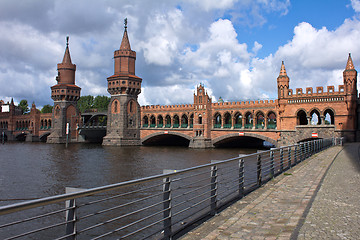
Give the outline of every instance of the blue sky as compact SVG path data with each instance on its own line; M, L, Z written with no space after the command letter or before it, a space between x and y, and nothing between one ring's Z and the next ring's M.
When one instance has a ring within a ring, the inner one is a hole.
M137 51L136 72L139 77L143 78L142 89L139 99L140 105L159 104L173 104L192 103L193 93L199 83L203 83L215 102L220 97L228 101L252 99L273 99L277 97L276 80L280 69L281 61L285 61L291 89L332 85L336 87L342 83L342 72L345 67L348 54L351 51L355 66L360 66L360 16L360 0L174 0L157 0L153 1L141 0L82 0L72 1L56 0L52 1L32 0L1 0L0 5L0 82L0 98L8 102L13 97L17 104L22 98L35 103L38 107L53 103L50 97L50 87L56 83L55 79L57 63L61 62L65 50L66 36L70 35L70 51L73 62L77 65L76 82L82 89L82 95L108 95L106 78L113 74L113 52L119 48L123 32L123 19L128 17L128 31L132 49Z
M293 36L293 30L300 22L308 22L314 27L318 29L325 27L329 30L333 31L343 23L346 18L352 18L355 13L349 1L335 0L314 0L297 0L290 3L287 14L283 15L276 12L265 13L266 23L261 26L251 27L241 24L235 28L238 33L238 40L243 41L250 46L255 41L260 42L263 46L262 50L258 52L258 57L263 58L276 51L278 47L287 43Z

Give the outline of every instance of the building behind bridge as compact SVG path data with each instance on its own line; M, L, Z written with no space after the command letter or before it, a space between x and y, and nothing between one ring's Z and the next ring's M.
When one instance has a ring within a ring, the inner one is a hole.
M290 79L286 71L284 62L281 63L280 72L277 78L278 98L274 100L243 101L227 102L221 101L214 103L203 85L198 85L192 101L189 98L189 104L140 106L138 102L138 96L141 92L142 79L136 75L135 70L136 52L131 49L126 26L119 50L114 50L114 74L107 78L108 88L111 98L107 113L101 113L102 117L107 116L107 125L101 129L92 124L92 129L86 128L91 121L96 123L96 117L101 115L95 112L88 122L84 121L77 107L77 102L80 96L81 88L75 84L75 76L76 66L71 61L69 48L67 43L63 60L58 66L57 84L51 87L51 95L54 102L53 114L41 114L33 104L30 113L26 115L19 114L13 102L6 104L0 101L0 108L5 109L0 112L0 130L9 140L24 139L31 141L37 141L48 138L46 142L55 143L65 143L67 131L72 142L79 141L79 133L88 134L92 131L103 131L103 145L133 145L167 143L172 141L184 143L193 148L205 148L217 146L230 146L237 143L241 145L261 143L266 141L276 146L286 145L314 138L345 137L349 141L355 141L360 138L359 129L359 98L357 90L357 74L350 53L343 74L343 83L336 88L334 86L290 89Z

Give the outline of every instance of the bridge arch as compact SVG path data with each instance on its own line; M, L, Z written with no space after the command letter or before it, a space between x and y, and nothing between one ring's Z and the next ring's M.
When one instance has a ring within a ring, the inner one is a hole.
M28 132L23 132L19 133L15 135L15 139L18 141L25 141L26 139L27 134L28 136Z
M216 138L212 140L212 144L215 146L220 145L222 142L230 140L236 138L240 138L244 139L247 137L248 137L261 140L266 141L277 147L278 147L278 145L277 141L271 138L259 134L253 133L249 133L247 132L243 135L245 136L239 136L239 133L232 133L221 136Z
M40 141L42 142L46 142L47 138L50 134L52 132L47 132L43 133L43 134L39 136Z
M141 144L144 145L158 145L156 144L163 145L179 145L188 146L190 142L192 139L192 137L183 133L175 131L164 131L160 132L156 132L148 135L141 139Z

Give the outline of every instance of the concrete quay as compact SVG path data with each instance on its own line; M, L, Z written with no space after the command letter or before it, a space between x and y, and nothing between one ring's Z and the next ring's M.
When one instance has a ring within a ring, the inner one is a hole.
M343 146L336 146L316 154L266 184L199 226L181 238L183 240L194 240L198 239L213 240L240 239L360 239L360 162L359 158L360 150L360 143L350 143Z

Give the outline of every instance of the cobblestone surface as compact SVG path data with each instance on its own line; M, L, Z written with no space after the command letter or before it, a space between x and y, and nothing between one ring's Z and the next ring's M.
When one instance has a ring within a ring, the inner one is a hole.
M308 214L298 236L298 239L360 239L360 162L359 158L360 148L360 143L352 143L346 145L343 151L341 151L330 168L319 190Z
M181 238L187 240L203 239L207 240L258 239L288 239L296 237L296 229L300 229L300 225L304 222L304 215L307 211L322 179L326 171L332 163L335 156L343 148L338 146L326 150L311 157L288 171L289 175L282 175L269 182L265 185L234 204L216 216ZM313 230L305 230L304 238L308 238L306 234ZM316 223L309 223L311 227L317 228L311 225ZM315 237L309 236L313 239L318 239ZM349 217L354 215L348 215Z

